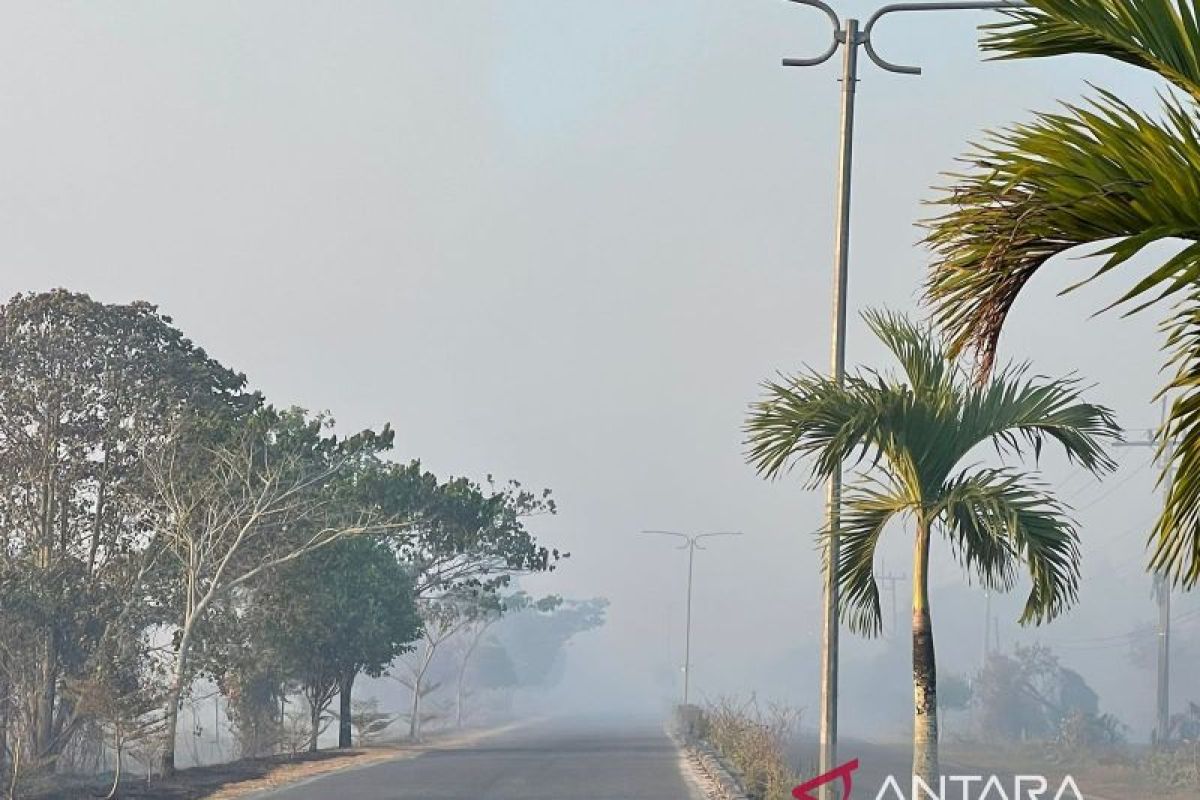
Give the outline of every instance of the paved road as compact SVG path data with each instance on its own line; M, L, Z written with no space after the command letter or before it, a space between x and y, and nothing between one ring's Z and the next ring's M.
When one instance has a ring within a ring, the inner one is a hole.
M374 766L331 775L262 797L277 800L694 800L679 770L679 755L673 743L652 722L635 725L538 723L459 748L432 751L411 759L386 762Z

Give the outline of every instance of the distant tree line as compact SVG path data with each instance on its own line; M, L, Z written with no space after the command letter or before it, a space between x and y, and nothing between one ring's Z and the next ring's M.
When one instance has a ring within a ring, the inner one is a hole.
M240 375L212 358L148 303L103 304L81 294L60 290L18 296L0 307L0 731L0 758L7 776L101 763L137 741L164 775L174 772L181 704L200 683L219 689L244 754L276 749L284 697L298 693L308 700L310 748L329 719L338 718L340 746L352 745L352 691L359 675L380 676L404 653L414 654L442 623L476 630L506 609L504 590L513 576L552 570L562 554L539 543L526 526L530 517L556 513L550 491L529 492L518 484L436 477L418 462L389 459L395 436L390 426L340 436L328 416L271 404ZM507 602L525 608L538 602L510 593Z

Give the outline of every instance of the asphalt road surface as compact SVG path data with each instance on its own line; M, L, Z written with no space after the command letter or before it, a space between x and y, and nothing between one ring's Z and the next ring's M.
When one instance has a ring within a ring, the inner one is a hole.
M431 751L414 758L397 760L330 775L260 796L277 800L696 800L680 772L680 756L672 741L654 723L580 723L548 722L533 724L490 737L469 746Z

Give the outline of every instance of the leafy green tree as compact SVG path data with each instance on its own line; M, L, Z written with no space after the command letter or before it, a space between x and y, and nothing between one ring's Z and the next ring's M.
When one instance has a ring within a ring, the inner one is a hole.
M497 638L493 637L482 642L478 648L471 669L471 678L473 685L486 689L509 689L519 686L520 681L508 650Z
M518 575L551 571L566 554L540 544L526 524L533 518L557 513L550 491L532 492L514 480L498 486L490 475L482 485L465 477L440 481L414 461L407 464L384 464L362 483L361 490L373 506L391 515L411 514L415 524L393 540L394 548L413 573L419 611L424 621L422 639L415 653L401 662L402 671L393 677L411 690L413 703L409 714L411 738L418 739L424 714L421 710L422 699L444 682L427 680L443 645L497 609L503 589Z
M419 471L419 461L406 466L395 465L380 477L384 491L378 505L395 513L411 507L415 499L421 510L415 531L397 541L402 557L413 566L418 594L423 598L434 598L471 589L495 594L520 574L552 571L564 554L540 544L527 526L529 519L555 514L557 510L549 489L537 493L526 489L516 480L498 487L490 475L483 485L465 478L451 478L441 483L426 475L415 489L413 471Z
M971 683L961 675L951 673L942 675L938 679L936 688L939 716L940 733L944 734L948 727L948 712L958 712L965 711L970 705L973 693Z
M961 711L967 709L971 701L972 691L970 683L962 675L950 674L941 676L937 687L938 695L938 706L940 710Z
M609 601L604 598L573 600L553 596L539 601L527 601L523 607L503 620L496 636L506 648L520 687L544 687L552 685L560 675L566 647L577 635L602 626L605 622Z
M946 354L933 333L897 315L873 311L865 315L868 325L899 361L905 377L865 370L849 376L843 386L814 372L765 386L767 396L752 407L747 425L750 461L764 477L778 478L803 458L810 461L814 488L849 463L865 466L860 478L848 487L840 520L841 547L837 568L842 617L853 630L875 636L882 630L878 585L874 573L875 550L888 524L905 517L914 522L912 647L914 690L914 774L934 784L938 773L936 667L928 588L931 535L938 530L964 566L988 588L1007 591L1015 585L1018 568L1023 565L1032 581L1021 622L1040 622L1058 615L1077 599L1080 555L1077 532L1064 510L1044 486L1010 468L978 467L967 461L981 445L992 445L1000 455L1019 454L1027 446L1037 455L1047 440L1058 443L1070 459L1097 474L1113 467L1101 444L1118 436L1118 429L1108 409L1080 401L1077 381L1029 378L1025 368L1003 368L984 384L974 383Z
M310 706L311 724L309 749L315 752L322 718L336 694L341 694L339 747L351 747L352 686L361 672L377 678L420 636L420 621L416 612L412 574L383 539L357 537L340 541L274 571L251 594L250 624L262 633L259 642L277 655L287 671L300 685Z
M230 440L203 420L185 419L174 437L148 461L163 522L153 541L178 572L178 587L171 607L177 615L174 655L166 701L166 719L161 768L164 775L173 774L179 702L195 674L194 648L209 619L238 592L269 572L350 536L379 533L404 527L406 520L379 515L377 508L348 509L339 501L348 490L357 497L357 479L370 471L376 453L390 445L392 431L366 431L344 440L328 432L330 422L322 417L310 418L298 410L280 412L267 407L242 423Z
M1011 654L991 653L976 681L976 698L980 713L982 730L988 737L1015 741L1023 739L1050 739L1071 717L1077 717L1071 724L1099 721L1103 718L1099 711L1099 697L1077 672L1061 665L1057 656L1045 645L1022 646L1018 644Z
M539 611L548 612L561 605L562 599L554 594L536 600L522 590L501 599L489 597L477 606L461 632L463 641L456 676L455 721L456 727L463 727L468 675L476 652L494 626L508 616L535 609Z
M0 618L0 697L15 697L13 720L27 763L50 769L87 719L64 688L67 683L94 682L109 664L97 654L134 653L127 640L159 621L140 586L154 562L143 546L157 522L143 465L145 454L170 435L173 420L180 412L237 418L257 406L261 398L245 391L245 378L212 360L148 303L107 304L61 289L39 294L18 295L0 307L0 483ZM135 658L145 660L144 647Z
M404 576L402 593L435 602L468 590L494 600L513 575L552 569L561 554L541 546L525 525L531 517L555 511L549 493L460 479L441 482L418 464L387 464L378 455L391 445L391 430L343 438L330 434L328 419L265 407L261 396L246 391L245 378L214 361L149 304L105 305L83 295L58 290L14 297L0 312L0 513L0 759L11 742L20 741L23 761L39 769L53 768L62 751L99 725L120 741L162 730L162 771L172 772L180 701L198 674L213 677L228 695L240 730L253 730L251 753L270 747L275 702L287 689L287 677L281 641L251 654L250 598L274 572L361 533L396 533L371 549L370 563ZM320 665L306 663L305 689L320 708L331 690ZM337 686L348 706L355 671L347 670ZM156 653L155 634L173 631L171 646ZM386 622L399 628L405 619L393 606ZM371 655L360 669L372 672L384 656ZM307 576L314 591L326 589L319 573ZM160 714L141 713L158 698Z
M237 621L220 640L221 651L219 659L210 655L212 675L222 695L227 699L226 715L232 725L240 756L244 758L255 758L273 753L283 738L284 717L282 709L289 690L287 671L277 654L255 641L252 630Z
M421 640L410 656L400 660L398 672L391 675L394 679L410 691L411 700L409 714L409 739L420 742L423 724L437 716L423 711L424 699L442 687L443 679L431 679L436 659L443 646L463 631L479 617L491 612L494 600L487 592L459 590L435 599L421 599L417 608L421 619Z
M1153 536L1152 568L1191 588L1200 580L1200 204L1200 30L1195 3L1172 0L1029 0L1029 8L1006 10L1007 21L985 27L984 49L1007 59L1095 53L1138 67L1162 78L1168 88L1157 114L1144 113L1109 91L1098 90L1098 97L989 134L986 143L964 157L965 171L953 176L941 202L948 210L932 222L928 240L937 258L926 288L937 321L951 339L954 351L976 349L985 375L991 366L1010 310L1031 279L1059 254L1092 245L1103 261L1091 275L1071 279L1076 286L1118 269L1156 242L1177 242L1183 245L1113 302L1134 310L1151 305L1163 307L1168 369L1173 373L1164 391L1175 396L1161 437L1179 442L1163 472L1175 475Z
M365 701L354 701L352 710L351 723L355 734L354 742L357 746L361 747L370 743L396 720L398 715L380 711L378 700L371 698Z

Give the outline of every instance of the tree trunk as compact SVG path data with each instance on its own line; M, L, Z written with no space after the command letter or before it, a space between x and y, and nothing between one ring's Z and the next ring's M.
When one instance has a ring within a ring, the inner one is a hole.
M412 699L409 738L413 741L418 741L420 734L420 707L422 683L421 676L419 675L414 677L412 692Z
M939 778L938 751L938 732L935 654L928 596L928 574L930 535L929 521L923 517L919 520L914 548L912 640L914 703L913 776L921 779L936 790Z
M163 746L160 761L161 777L171 778L176 772L175 761L177 730L180 704L185 682L188 652L191 632L186 626L181 636L174 670L167 694L164 721Z
M118 729L115 738L116 762L113 783L109 791L104 800L116 800L119 795L120 784L122 772L123 750L123 739Z
M37 693L33 739L30 749L35 767L41 769L54 770L53 748L54 732L54 719L57 690L58 668L58 650L55 635L51 629L44 632L44 645L40 667L39 684Z
M456 728L462 728L464 715L464 693L466 666L465 660L459 673L456 691L456 699L455 720Z
M339 682L339 749L347 749L353 747L352 734L352 710L351 701L353 684L356 676L355 672L348 672L342 676Z
M179 711L179 706L182 693L182 676L177 669L177 673L173 678L167 694L165 712L162 750L160 758L160 775L164 778L171 778L176 772L175 762L176 741Z
M322 709L311 694L309 698L310 708L310 722L311 724L309 746L309 752L315 753L318 749L318 739L320 731L320 722Z
M470 659L477 643L478 639L474 639L471 643L464 655L457 676L455 718L456 728L462 728L464 717L464 704L465 682Z
M10 705L9 695L12 687L4 677L0 676L0 775L5 774L7 763Z

